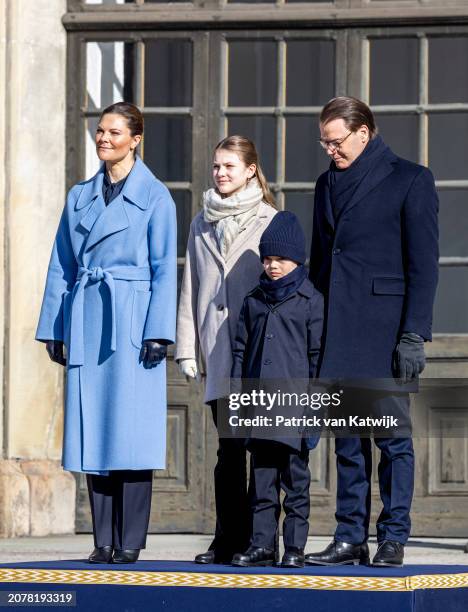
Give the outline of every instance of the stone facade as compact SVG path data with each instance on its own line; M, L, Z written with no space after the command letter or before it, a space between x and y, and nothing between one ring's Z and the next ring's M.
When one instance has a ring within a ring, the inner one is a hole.
M0 372L4 390L0 419L2 450L0 458L0 537L73 532L75 511L75 479L60 468L63 403L63 368L49 361L43 345L35 342L34 337L51 246L65 197L66 36L61 19L66 10L66 0L0 0L0 191L4 205L0 223L0 313L5 324L0 327L0 341L4 358L0 363Z

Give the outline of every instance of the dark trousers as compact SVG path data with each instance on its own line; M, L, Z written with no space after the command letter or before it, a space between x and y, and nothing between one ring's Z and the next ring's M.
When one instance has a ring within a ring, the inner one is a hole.
M336 438L335 445L337 468L337 490L336 519L338 524L335 534L336 540L358 545L368 539L371 504L372 447L371 438L348 438ZM378 471L380 494L383 507L377 521L377 541L392 540L405 544L409 536L411 524L410 513L414 484L414 451L411 437L399 438L374 437L374 441L381 453ZM407 395L385 397L383 405L392 407L386 413L409 413L409 399Z
M283 444L271 441L253 441L249 446L254 476L253 499L253 530L251 542L252 546L275 549L275 540L281 508L280 499L280 489L285 492L283 504L285 515L283 526L283 537L285 547L305 548L308 534L308 522L310 506L309 490L310 480L310 472L308 467L309 451L305 448L298 451Z
M234 438L218 438L219 442L217 454L217 461L214 471L215 503L216 507L216 527L214 540L210 547L224 553L228 556L245 551L249 544L251 532L251 513L248 490L246 465L247 455L244 439ZM226 399L209 401L215 426L218 427L218 411L228 411Z
M151 506L152 484L153 470L121 470L110 471L108 476L93 475L87 474L87 482L91 508L93 527L94 543L96 547L112 546L116 549L140 549L145 548Z

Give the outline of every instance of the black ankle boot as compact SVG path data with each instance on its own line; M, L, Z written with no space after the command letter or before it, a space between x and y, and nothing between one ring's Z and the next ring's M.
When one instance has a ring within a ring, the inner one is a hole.
M302 548L292 547L286 547L281 563L281 567L290 568L300 568L304 567L305 558L304 555L304 551Z
M237 566L244 567L267 566L273 565L275 558L275 553L273 550L266 548L250 546L245 553L241 553L235 554L232 560L232 565Z
M323 565L327 566L342 565L369 565L369 550L366 542L358 545L351 544L334 540L325 550L315 553L310 553L305 556L305 563L309 565Z
M396 541L384 540L383 542L379 543L377 552L373 559L372 564L373 566L382 567L402 567L404 555L404 545Z
M126 564L135 563L138 559L140 553L140 549L115 549L113 557L113 562L115 563Z
M103 564L107 564L112 562L113 546L104 546L102 547L95 547L91 554L89 555L88 560L89 563Z

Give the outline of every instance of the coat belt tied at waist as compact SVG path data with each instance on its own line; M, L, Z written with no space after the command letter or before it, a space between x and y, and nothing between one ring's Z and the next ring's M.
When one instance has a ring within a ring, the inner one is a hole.
M84 364L84 300L85 288L88 282L94 283L103 282L107 285L110 294L111 312L111 351L116 352L116 327L115 304L115 285L114 280L137 281L151 281L151 269L147 266L113 266L108 268L94 267L89 269L84 267L79 268L75 286L73 292L71 311L71 319L70 342L68 361L69 366L80 366Z

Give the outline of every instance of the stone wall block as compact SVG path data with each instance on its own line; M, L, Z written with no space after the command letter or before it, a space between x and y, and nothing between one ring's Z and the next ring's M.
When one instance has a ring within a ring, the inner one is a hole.
M30 492L30 536L44 536L54 534L74 533L75 511L75 499L76 489L74 477L69 473L64 471L57 462L45 460L21 461L21 467L29 482Z
M30 502L29 483L27 478L21 470L20 462L13 460L0 460L0 538L7 538L28 535L30 526L29 520L30 516Z

